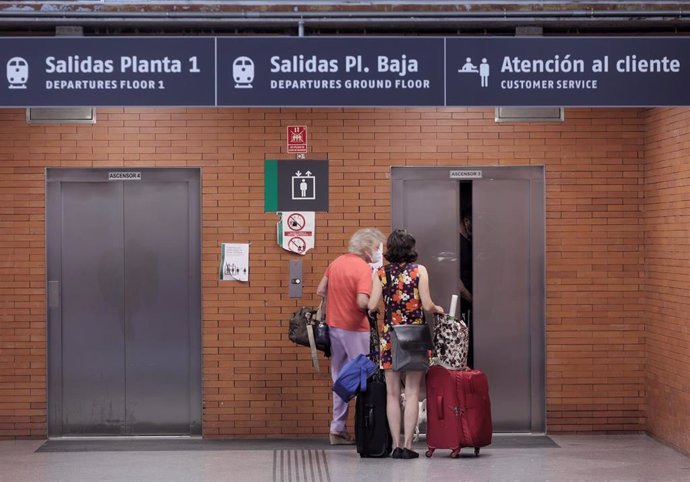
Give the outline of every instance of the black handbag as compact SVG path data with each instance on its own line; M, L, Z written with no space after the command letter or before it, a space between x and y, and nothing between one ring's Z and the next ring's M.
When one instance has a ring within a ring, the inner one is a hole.
M399 347L405 350L414 351L418 351L429 350L433 347L431 335L429 328L427 324L408 324L406 325L394 325L393 330L395 333Z
M315 342L317 350L325 352L330 350L330 341L328 331L328 326L323 320L319 320L317 309L303 307L299 310L294 312L289 322L288 336L290 340L299 345L310 347L308 331L307 327L311 326L313 330Z
M428 325L424 324L412 324L408 325L396 325L392 326L391 336L392 352L392 367L394 371L427 371L429 364L429 351L432 347L431 335Z
M288 338L296 344L311 348L312 363L316 371L320 372L317 354L317 350L324 352L326 358L331 356L329 330L327 323L323 319L323 301L317 309L309 308L304 307L294 313L289 321L288 334Z
M395 371L427 371L429 364L429 350L433 347L430 330L427 324L417 324L391 325L392 329L390 332L391 341L392 369ZM392 283L387 283L388 298L393 298ZM384 268L387 279L390 279L390 264ZM390 307L386 304L386 311L388 320L392 319Z

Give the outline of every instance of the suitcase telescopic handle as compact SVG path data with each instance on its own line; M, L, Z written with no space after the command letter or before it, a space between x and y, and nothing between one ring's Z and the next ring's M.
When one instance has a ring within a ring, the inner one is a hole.
M367 311L367 316L370 326L370 344L369 348L370 358L375 364L380 364L380 346L377 314L372 314Z

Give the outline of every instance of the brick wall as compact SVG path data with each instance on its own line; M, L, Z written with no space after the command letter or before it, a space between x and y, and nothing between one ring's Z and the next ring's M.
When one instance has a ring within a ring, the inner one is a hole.
M690 111L686 109L654 109L647 112L647 121L645 163L645 238L646 276L643 294L646 321L647 389L647 409L648 429L653 435L690 454L690 213Z
M204 434L209 437L323 435L327 430L330 391L328 381L313 375L306 349L293 347L286 337L286 321L298 303L286 297L288 256L275 243L276 215L263 213L263 159L284 158L286 124L297 122L309 125L310 157L330 157L331 212L317 215L316 249L305 256L305 297L299 304L308 304L328 261L344 251L349 234L361 226L375 226L386 231L390 223L389 166L394 165L545 165L547 178L547 401L549 430L555 432L639 430L645 428L644 349L640 289L643 278L642 168L645 113L635 109L568 109L565 124L495 125L491 110L441 109L175 109L100 109L94 126L27 126L21 110L0 110L0 437L43 437L46 433L46 329L45 325L43 177L45 167L196 166L203 167L203 320ZM251 284L243 285L216 281L220 242L251 242Z

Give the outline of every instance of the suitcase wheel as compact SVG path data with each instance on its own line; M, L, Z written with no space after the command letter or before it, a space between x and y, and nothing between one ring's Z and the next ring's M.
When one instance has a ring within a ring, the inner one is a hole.
M460 457L460 453L461 449L460 448L452 451L450 455L451 458L458 458Z
M428 449L425 454L427 458L431 458L434 452L434 449Z
M474 450L475 457L478 457L480 452L480 448L479 447L475 447Z

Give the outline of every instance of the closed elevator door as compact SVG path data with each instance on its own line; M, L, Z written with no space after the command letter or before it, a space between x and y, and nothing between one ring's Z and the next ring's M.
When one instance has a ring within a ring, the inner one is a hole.
M49 326L49 435L147 435L192 434L200 432L200 338L199 171L192 169L141 169L141 180L121 180L120 176L108 176L117 170L47 170L47 205Z
M471 325L473 336L474 367L483 370L489 378L494 432L545 432L544 315L544 210L543 169L539 167L490 167L473 169L481 172L481 177L461 182L471 182L471 206L461 206L460 181L451 178L451 172L460 170L445 168L401 168L392 169L392 214L393 228L406 228L416 237L420 263L428 266L431 292L434 302L448 308L451 293L460 294L460 213L471 212L472 240L472 294Z

